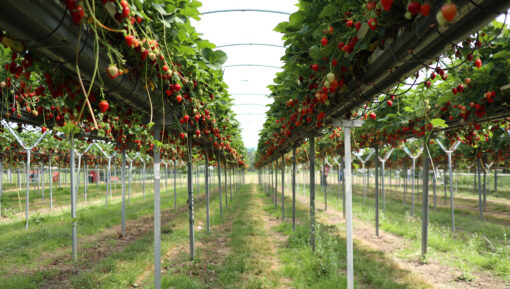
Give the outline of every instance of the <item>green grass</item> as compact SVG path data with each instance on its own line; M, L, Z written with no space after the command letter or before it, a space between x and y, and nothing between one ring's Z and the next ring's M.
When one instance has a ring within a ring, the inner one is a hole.
M427 259L434 260L453 266L461 270L463 274L468 275L478 270L483 270L490 274L495 274L510 282L510 244L508 236L510 232L509 227L498 223L496 219L487 217L485 221L478 218L478 210L455 209L456 233L452 235L450 229L450 209L446 207L439 207L435 210L431 208L429 214L429 247ZM410 209L410 193L408 192L406 204L401 198L402 192L392 193L387 187L386 194L386 210L382 211L382 201L380 197L380 229L401 236L408 240L411 248L400 254L405 258L416 258L420 255L421 237L421 193L416 193L415 198L415 216L411 216ZM372 184L366 198L365 207L363 203L362 190L361 186L354 186L353 203L353 216L373 223L375 216L374 184ZM341 198L337 198L338 186L332 185L331 189L332 193L328 193L328 208L342 211ZM316 188L316 198L320 204L317 208L323 208L324 198L320 186ZM438 198L438 203L443 201ZM428 203L432 208L432 202ZM306 194L308 195L308 186Z
M269 237L257 215L261 213L253 207L254 195L248 192L253 186L242 186L234 199L234 203L228 204L230 208L221 220L217 212L211 219L211 234L202 231L197 233L196 238L204 244L197 248L196 257L194 263L186 263L187 257L187 251L179 254L172 260L168 260L164 263L165 267L171 268L163 277L163 288L278 288L277 272L269 272L270 264L267 260ZM221 246L226 246L228 254L222 256L220 252ZM214 245L221 239L228 239L223 245ZM217 201L214 206L218 206ZM221 231L218 226L222 226Z
M58 273L56 270L45 270L45 265L57 258L64 256L64 265L71 261L65 256L70 256L71 224L71 217L67 214L60 215L32 215L29 230L25 231L23 221L14 222L10 224L2 225L2 233L0 237L0 270L5 273L0 276L0 288L39 288L38 284L45 279L55 278ZM88 236L96 235L105 229L120 224L121 210L120 198L105 208L103 203L79 208L77 213L78 217L78 240L82 239ZM126 220L130 220L152 215L153 207L152 193L144 200L141 195L132 198L127 210ZM173 208L173 192L168 194L162 193L161 206L163 210ZM179 188L178 193L178 207L184 207L187 197L185 188ZM147 244L141 245L136 242L130 246L134 252L147 249ZM131 257L129 251L117 253L119 259ZM93 243L80 244L79 250L96 245ZM77 264L78 268L86 265L80 255L80 260ZM104 263L104 270L117 265ZM110 245L114 247L118 240L112 240ZM150 240L151 236L146 235L142 239ZM149 193L152 186L147 187ZM49 254L51 258L43 258ZM132 256L136 257L136 253Z
M309 220L309 209L302 204L296 203L296 215L297 223L295 232L292 231L292 225L288 222L282 222L275 230L288 236L288 242L286 247L282 248L279 252L280 257L284 265L283 274L293 280L292 288L345 288L347 283L345 275L346 267L346 245L344 236L339 234L340 228L335 226L328 226L318 222L316 229L316 252L311 252L309 242L310 235ZM409 275L407 271L401 270L389 259L382 252L369 249L355 243L354 252L355 256L354 265L356 284L357 288L427 288L427 285ZM265 210L274 216L281 216L281 207L275 208L269 196L261 194L265 199L266 206ZM287 208L286 213L286 219L290 221L292 214L290 207L291 199L286 197Z

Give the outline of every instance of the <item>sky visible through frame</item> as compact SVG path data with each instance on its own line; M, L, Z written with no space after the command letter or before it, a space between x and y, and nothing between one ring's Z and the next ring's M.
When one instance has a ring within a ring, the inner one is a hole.
M228 86L233 99L233 110L241 124L243 141L247 148L257 148L259 133L265 120L265 113L269 108L265 106L273 101L267 96L270 92L267 86L273 83L275 73L282 70L278 68L254 66L235 66L242 64L263 65L280 67L284 64L280 59L285 53L284 47L248 45L220 47L224 45L248 43L259 43L283 46L282 34L272 31L277 24L288 19L288 15L271 13L251 12L241 12L215 13L202 15L200 21L191 21L198 32L203 34L203 38L208 40L215 44L228 55L228 60L224 66L224 79ZM296 0L202 0L202 7L198 8L201 13L212 11L239 9L254 9L280 11L290 13L297 11Z

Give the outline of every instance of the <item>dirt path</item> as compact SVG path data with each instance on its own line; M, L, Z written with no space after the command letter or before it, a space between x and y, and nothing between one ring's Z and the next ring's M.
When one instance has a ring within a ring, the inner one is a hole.
M90 270L103 259L114 253L122 251L128 246L137 240L153 231L153 216L149 215L136 219L126 221L126 236L124 239L120 234L121 228L121 224L110 227L97 234L81 238L78 245L81 265L77 266L70 262L70 253L68 248L42 256L45 259L55 259L48 265L36 269L36 271L57 270L58 276L44 283L39 285L39 288L70 288L70 279L78 273L82 274L85 270ZM161 224L163 225L180 215L187 212L187 206L181 206L175 211L171 209L161 211ZM197 205L205 202L205 195L202 195L196 202ZM84 249L84 244L94 245ZM112 246L112 240L116 243ZM29 274L32 272L23 272Z
M257 196L253 203L252 209L253 209L256 219L262 222L264 231L269 236L271 236L270 240L264 237L262 241L270 241L266 243L268 250L261 254L263 252L257 252L257 258L265 258L270 264L269 270L276 274L279 278L278 283L281 285L277 288L291 288L292 280L286 278L280 273L281 269L281 264L278 255L278 249L286 245L288 237L281 233L276 231L274 228L280 224L280 219L270 216L267 212L263 210L264 205L262 198ZM256 196L256 186L253 184L249 193Z
M371 223L355 218L354 219L354 237L357 242L367 247L382 251L395 261L400 268L412 272L436 288L444 289L448 288L463 289L488 289L486 288L501 289L508 288L504 281L490 276L483 272L475 272L471 274L476 278L469 282L458 281L459 276L462 276L462 272L458 269L440 263L434 260L430 260L425 264L420 261L419 256L411 259L398 257L398 253L403 250L411 247L409 241L399 236L380 230L379 238L375 234L375 227ZM318 210L317 217L319 221L329 225L345 224L345 220L342 216L342 212L335 209L330 206L327 211ZM301 195L296 194L298 202L308 205L310 201ZM323 201L316 198L316 206L322 208L323 206Z

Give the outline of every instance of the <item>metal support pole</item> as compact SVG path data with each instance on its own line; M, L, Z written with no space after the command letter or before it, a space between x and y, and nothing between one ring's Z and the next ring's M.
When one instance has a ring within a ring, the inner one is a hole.
M208 155L206 150L205 155L205 172L204 170L205 178L205 185L206 205L206 219L207 229L207 233L210 233L210 214L209 209L210 211L209 204L209 178L208 180L209 174L208 176L209 172L208 165L209 167L208 159Z
M194 214L193 191L193 180L192 153L192 149L191 142L192 134L188 132L187 137L187 167L188 189L188 200L189 226L189 231L190 253L190 260L193 261L195 256L194 237Z
M478 185L478 190L479 208L479 215L480 219L483 219L483 204L482 197L481 178L481 173L480 175L481 167L481 162L480 158L477 158L477 163L478 167L477 171Z
M154 289L161 289L161 218L160 195L160 149L156 146L154 149L154 157L153 161L154 165ZM154 127L154 136L153 136L156 141L159 141L160 137L160 125L156 124Z
M295 216L296 218L295 211L295 205L296 185L296 159L295 152L296 154L296 149L294 146L292 152L293 153L292 158L292 228L294 232L295 230Z
M53 179L52 166L51 159L52 157L50 153L49 158L49 184L50 202L50 212L53 208L53 198L52 189Z
M282 215L282 219L283 221L285 217L284 200L284 192L285 186L284 188L285 182L284 183L285 167L284 156L283 154L281 158L282 166L281 172L282 180L282 186L281 184L282 192L281 197Z
M429 191L428 193L429 185L429 149L427 144L425 142L425 152L423 155L423 181L422 204L422 258L425 258L427 253L428 235L429 210Z
M310 138L310 149L309 153L310 163L310 245L313 251L315 251L315 139L312 135Z
M217 156L217 162L216 160L217 166L218 183L219 197L219 201L220 207L219 205L220 211L220 218L222 217L223 213L222 191L221 178L221 159L220 152L218 149Z
M278 167L277 169L278 160L276 159L274 164L274 168L275 186L275 195L274 202L275 208L277 208L278 194L277 189L278 191Z
M178 210L177 209L177 192L176 187L177 177L176 160L174 160L174 166L173 173L174 179L173 183L174 189L174 211Z
M126 154L125 149L123 149L121 163L122 161L121 174L121 178L122 198L122 208L121 217L122 221L121 228L121 233L122 237L126 237L125 227L126 213L126 200L125 195L126 191L125 176L126 158Z
M227 164L226 159L225 157L224 164L225 165L224 172L224 182L225 188L224 186L225 194L225 208L229 207L228 206L228 188L227 171Z
M379 165L378 148L376 145L375 150L376 157L375 160L375 218L376 236L379 236Z
M77 195L75 183L76 182L75 175L75 159L74 144L74 140L71 136L70 143L71 141L70 158L70 163L71 171L70 176L71 180L71 207L72 229L72 251L73 261L76 262L77 260L77 222L76 209Z
M351 151L351 130L350 126L343 126L344 134L344 166L345 172L344 176L345 182L345 191L346 217L347 253L347 289L354 289L354 279L353 256L353 235L352 212L352 181L351 174L352 176Z

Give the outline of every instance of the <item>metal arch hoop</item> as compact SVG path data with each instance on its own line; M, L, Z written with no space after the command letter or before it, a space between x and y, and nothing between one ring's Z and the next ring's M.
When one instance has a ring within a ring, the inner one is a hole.
M203 11L202 15L212 14L219 13L241 12L250 12L269 13L280 14L287 15L291 15L291 13L280 11L271 10L255 9L227 9L225 10L216 10L204 12Z
M260 106L264 107L267 106L263 104L249 103L242 103L238 104L233 104L233 106Z
M262 46L271 47L284 48L284 46L276 44L262 43L231 43L233 44L229 44L219 45L215 47L218 48L231 47L240 46Z
M274 66L270 65L258 64L233 64L231 65L224 65L223 68L238 67L262 67L267 68L282 69L282 67Z
M232 93L228 95L232 96L239 95L254 96L266 96L267 98L268 94L256 93Z

